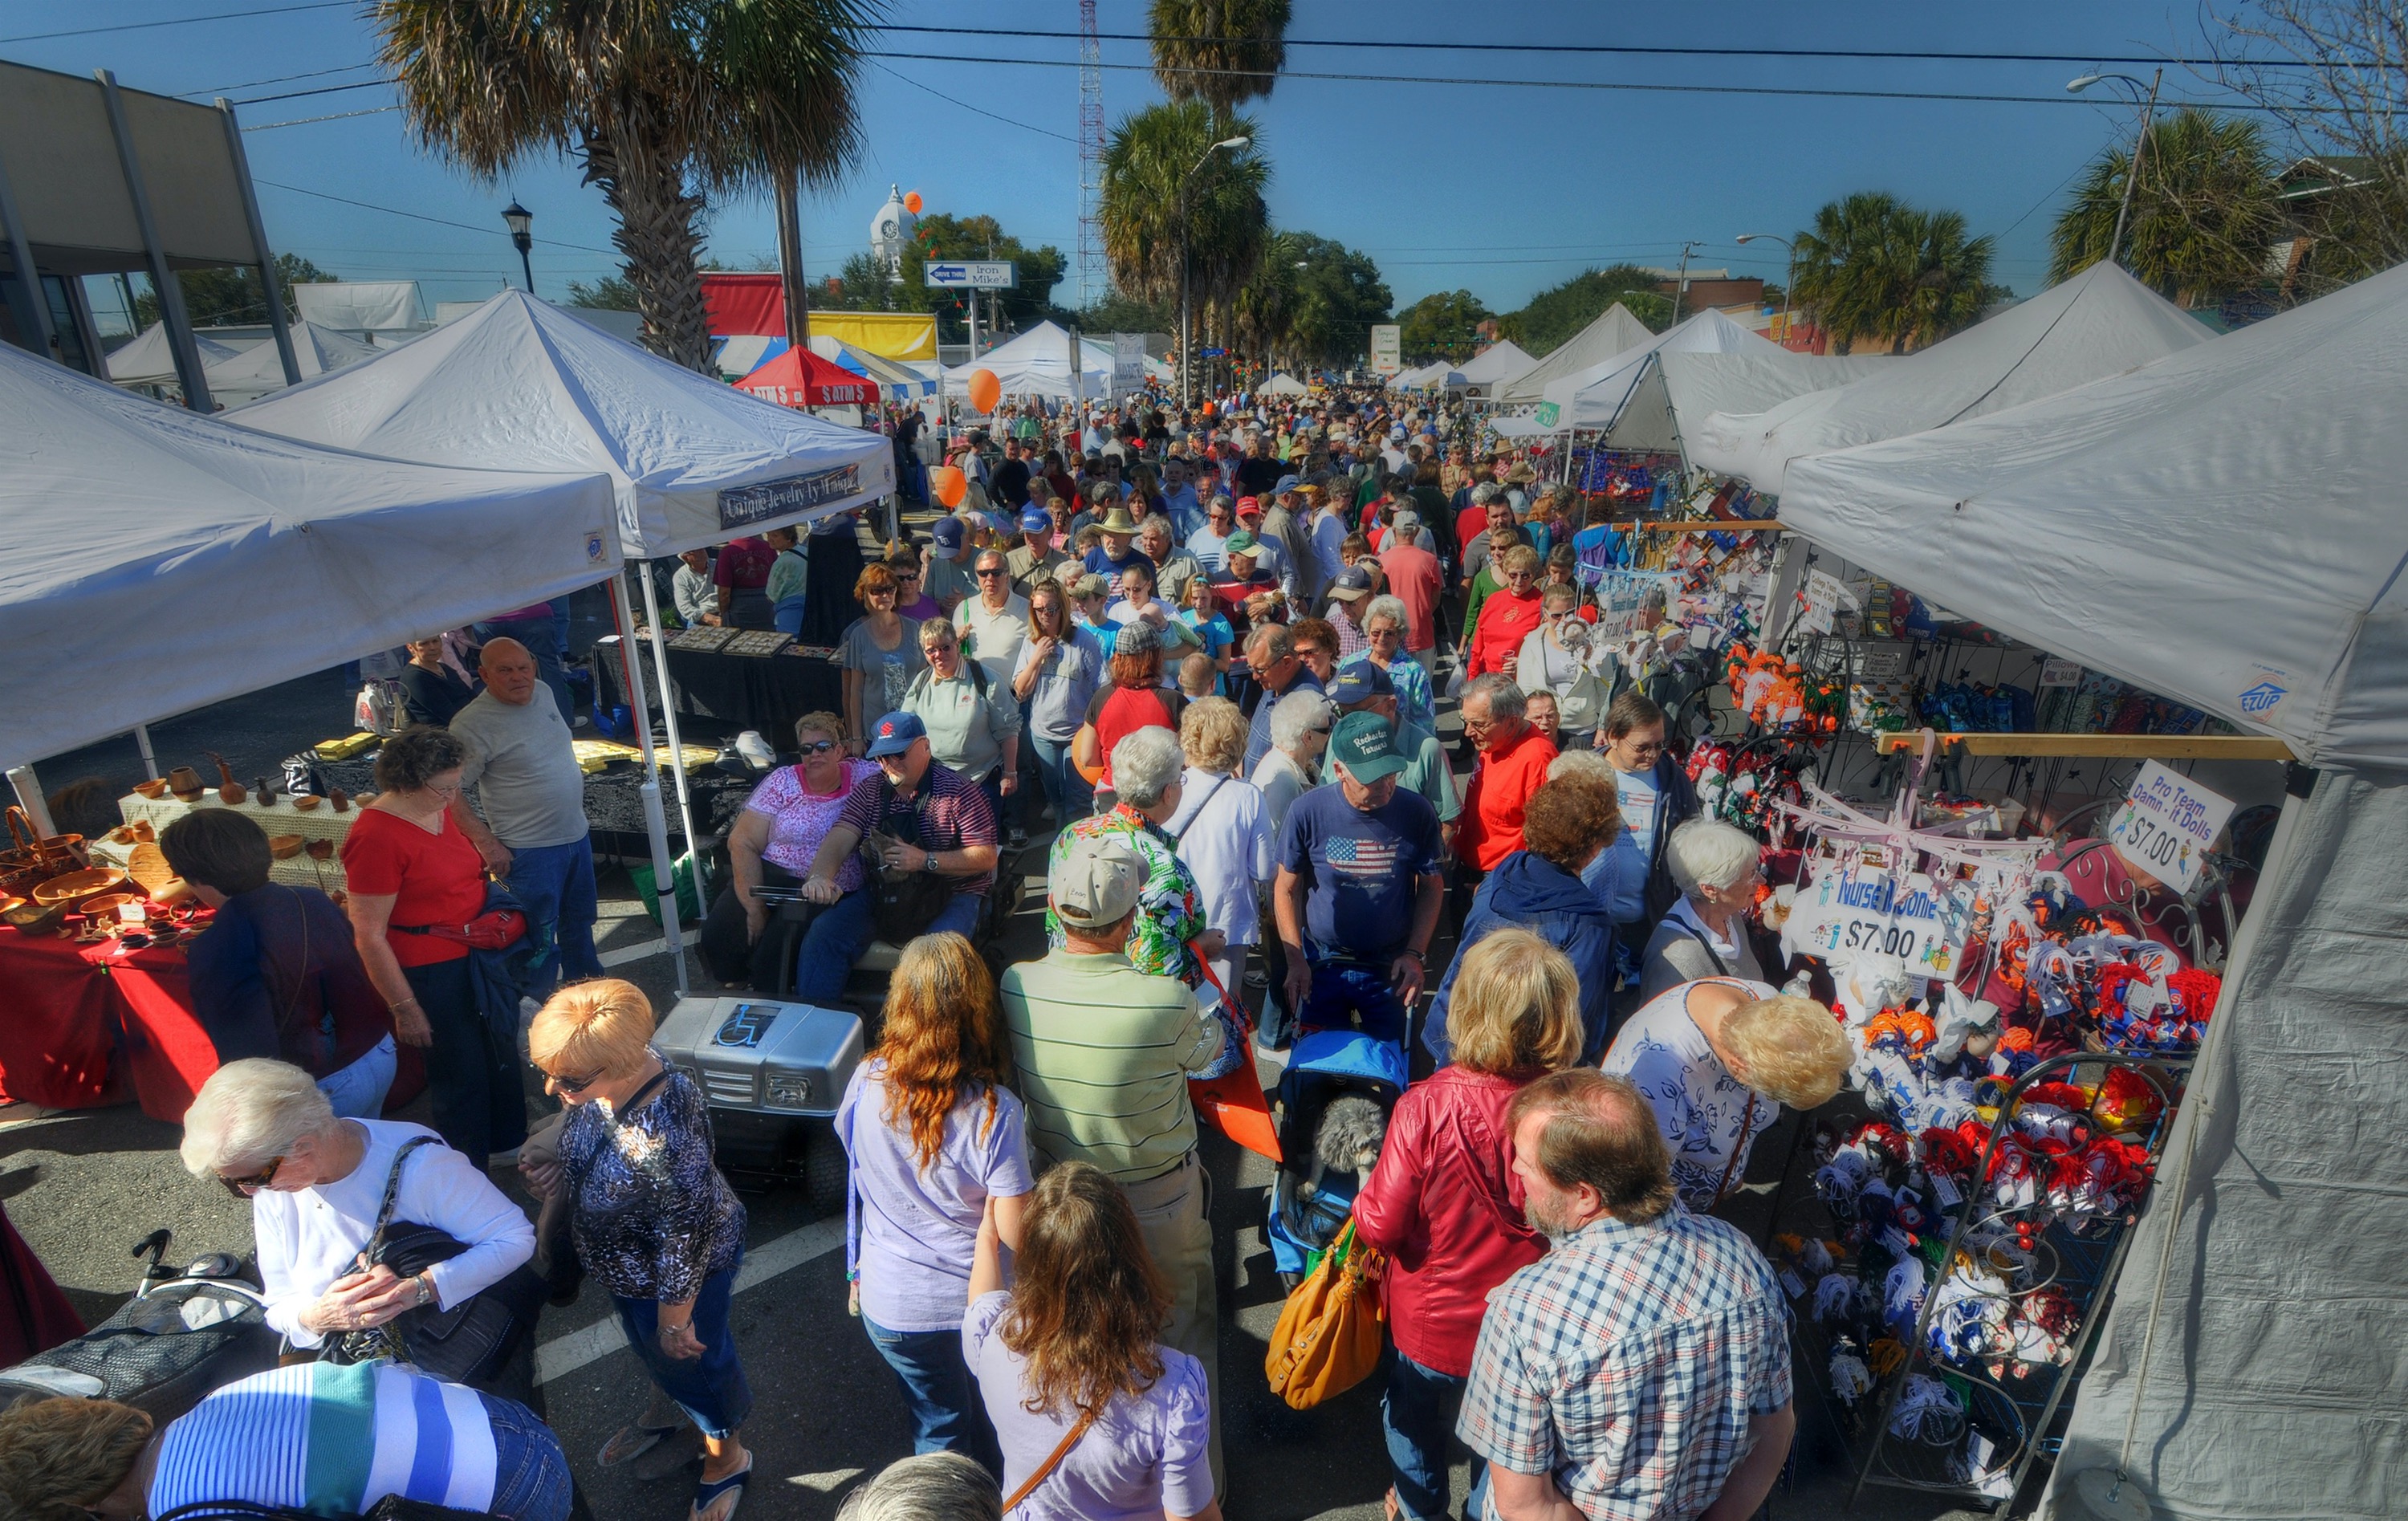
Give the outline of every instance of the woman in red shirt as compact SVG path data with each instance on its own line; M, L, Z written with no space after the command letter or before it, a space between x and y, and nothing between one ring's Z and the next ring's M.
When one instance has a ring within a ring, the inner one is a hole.
M1529 930L1503 927L1483 938L1464 956L1446 1020L1454 1061L1405 1093L1393 1112L1378 1162L1353 1206L1358 1240L1390 1258L1381 1287L1397 1352L1382 1410L1395 1484L1388 1496L1390 1515L1430 1521L1448 1514L1448 1438L1455 1427L1489 1291L1545 1254L1546 1242L1526 1221L1506 1112L1515 1094L1532 1080L1576 1064L1583 1042L1577 974L1564 954ZM1484 1462L1475 1453L1470 1478L1476 1489Z
M494 1039L480 1010L465 940L442 932L458 930L485 911L487 864L452 814L458 802L466 747L447 730L415 725L386 740L375 766L380 795L362 810L341 849L354 940L370 980L385 998L397 1028L408 1030L423 1020L433 1035L424 1057L437 1132L481 1170L493 1153L513 1153L524 1138L523 1086L516 1038Z
M1466 678L1490 672L1505 672L1509 659L1517 654L1525 639L1539 625L1543 616L1538 584L1543 562L1529 545L1517 545L1504 553L1500 565L1504 585L1482 603L1465 668Z
M1140 728L1156 726L1178 730L1186 699L1176 690L1163 686L1161 636L1151 624L1136 623L1121 625L1114 641L1109 670L1110 681L1090 702L1084 724L1073 739L1072 757L1082 772L1096 778L1098 790L1111 787L1109 755L1121 739Z

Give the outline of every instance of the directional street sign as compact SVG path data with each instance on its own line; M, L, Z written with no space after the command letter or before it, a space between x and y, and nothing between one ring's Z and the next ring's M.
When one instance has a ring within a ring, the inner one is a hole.
M963 288L982 290L1017 289L1016 265L1010 261L966 261L932 262L925 265L925 285L934 288Z

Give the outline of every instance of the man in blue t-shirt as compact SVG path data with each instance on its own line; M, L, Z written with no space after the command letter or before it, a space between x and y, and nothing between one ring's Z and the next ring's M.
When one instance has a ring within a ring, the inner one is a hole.
M1338 780L1300 796L1291 810L1280 843L1273 906L1285 962L1285 996L1299 1030L1348 1027L1358 1018L1367 1036L1401 1041L1407 1038L1410 1011L1425 985L1426 955L1443 898L1440 823L1427 800L1398 785L1406 766L1387 721L1376 712L1349 713L1334 728L1327 753Z

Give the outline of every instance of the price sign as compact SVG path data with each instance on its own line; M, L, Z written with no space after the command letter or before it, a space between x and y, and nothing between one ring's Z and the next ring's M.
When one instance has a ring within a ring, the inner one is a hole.
M1123 396L1142 390L1144 382L1144 335L1140 333L1114 333L1112 341L1113 360L1111 383L1113 396Z
M1885 868L1856 856L1843 856L1823 868L1800 896L1792 921L1803 920L1803 927L1784 930L1784 940L1836 966L1845 965L1857 954L1896 956L1913 977L1944 978L1954 974L1970 935L1972 917L1972 883L1961 882L1936 885L1927 873L1914 872L1897 882Z
M1798 625L1809 633L1824 635L1831 632L1836 615L1845 595L1844 589L1836 579L1818 569L1808 569L1799 595L1801 606Z
M2042 688L2073 687L2080 684L2083 668L2078 662L2051 656L2043 662L2037 683Z
M2178 892L2187 893L2198 882L2206 853L2235 810L2235 803L2152 760L2144 765L2127 797L2109 824L2106 838L2127 863L2136 870Z

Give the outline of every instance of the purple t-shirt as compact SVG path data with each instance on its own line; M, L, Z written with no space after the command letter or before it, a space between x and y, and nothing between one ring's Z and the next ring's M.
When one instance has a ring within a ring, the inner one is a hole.
M765 859L798 875L808 875L817 852L860 780L880 770L875 762L851 758L842 761L839 790L826 796L809 794L797 766L782 766L774 770L755 787L744 805L747 811L764 815L771 821L770 837L762 853ZM861 887L866 871L858 852L848 854L835 879L839 889L848 893Z
M938 1157L923 1171L908 1128L887 1124L882 1060L857 1067L836 1116L836 1131L847 1147L859 1204L859 1275L862 1314L882 1327L897 1331L951 1331L961 1325L975 1242L987 1197L1023 1197L1033 1190L1021 1101L1007 1090L997 1089L992 1122L984 1095L957 1104L948 1116Z
M1157 1347L1164 1375L1140 1397L1116 1396L1077 1445L1006 1521L1156 1521L1164 1514L1197 1515L1214 1499L1214 1486L1209 1464L1210 1402L1204 1368L1195 1357L1167 1347ZM1030 1413L1023 1404L1022 1361L994 1331L1011 1302L1010 1293L998 1290L970 1304L962 1325L965 1356L999 1438L1005 1463L1003 1490L1013 1492L1058 1446L1078 1417Z

